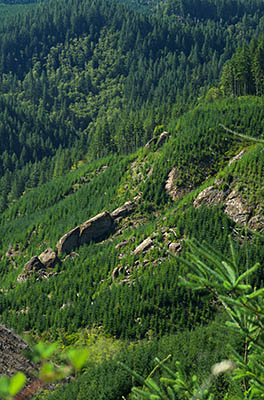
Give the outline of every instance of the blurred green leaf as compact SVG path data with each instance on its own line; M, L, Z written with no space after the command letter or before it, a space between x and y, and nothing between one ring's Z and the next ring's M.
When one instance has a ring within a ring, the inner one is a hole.
M78 371L82 368L88 359L89 353L88 349L87 348L84 348L80 349L73 349L68 352L67 351L67 356L75 369Z
M26 381L26 377L24 373L20 372L19 372L13 376L10 381L9 390L10 395L14 396L15 395L21 390L24 385Z

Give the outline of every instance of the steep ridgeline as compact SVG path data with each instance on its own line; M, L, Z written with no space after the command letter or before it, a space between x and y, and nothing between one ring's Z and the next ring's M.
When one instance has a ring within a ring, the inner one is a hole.
M0 213L22 195L24 191L42 184L75 168L78 161L87 157L92 160L112 154L128 154L145 145L151 138L156 125L166 125L171 119L175 119L206 95L209 87L217 85L222 68L232 55L238 43L251 40L255 33L263 34L263 24L260 16L263 12L263 3L258 0L248 2L239 0L217 2L213 0L151 2L133 1L128 1L92 0L54 0L37 3L27 12L4 18L0 25L0 111L1 115L0 134ZM250 86L256 78L258 83L255 91L241 89L249 87L244 78L233 87L234 77L243 76L250 51L241 58L237 57L235 70L227 68L224 78L224 93L242 94L261 93L262 69L254 56L254 76L250 76ZM212 90L208 99L223 95ZM256 54L261 59L261 46L256 46ZM142 8L148 9L148 13L141 13ZM19 8L18 4L5 6Z

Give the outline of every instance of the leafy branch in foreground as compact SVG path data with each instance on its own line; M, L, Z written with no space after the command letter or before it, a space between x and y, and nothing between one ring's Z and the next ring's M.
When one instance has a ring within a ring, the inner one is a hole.
M135 399L140 400L147 399L152 400L197 399L213 399L214 395L210 391L211 384L218 375L229 371L233 372L232 379L241 382L240 393L236 395L236 400L257 400L264 399L264 288L257 289L249 283L249 279L260 267L259 262L241 273L237 262L237 258L231 238L230 239L231 258L226 258L208 245L201 244L196 240L187 240L186 243L189 250L186 258L181 260L187 265L189 272L186 277L180 277L182 284L192 290L208 290L225 309L229 317L226 325L240 336L243 344L240 353L231 348L233 360L225 360L212 366L211 372L206 381L201 384L197 382L196 376L188 380L183 372L179 363L176 364L176 372L174 372L157 359L156 360L164 375L158 384L151 378L144 379L126 366L124 366L142 386L141 390L135 386L132 390ZM227 392L224 398L228 399L229 394Z
M229 317L229 321L227 321L227 327L239 333L243 342L243 348L239 354L233 350L233 356L237 367L234 372L234 379L242 382L242 392L240 399L257 399L264 398L264 288L255 288L249 283L249 279L259 268L261 264L257 263L240 274L236 256L231 238L230 239L231 259L225 258L213 248L208 245L203 245L193 239L186 242L190 250L187 259L183 260L190 270L186 278L181 278L182 283L193 290L206 289L212 293L224 307Z
M157 365L152 372L159 367L165 375L160 378L160 384L158 385L151 377L152 373L151 373L149 377L145 379L122 363L119 363L142 385L141 389L134 387L132 388L133 398L136 400L141 400L145 399L150 400L172 400L181 399L204 400L214 400L214 395L209 390L212 384L219 374L231 371L235 368L235 364L228 359L214 365L211 370L211 374L207 378L202 384L199 383L195 374L191 380L187 378L179 362L176 362L176 372L173 371L164 364L171 355L169 355L165 360L161 361L157 358L154 359Z

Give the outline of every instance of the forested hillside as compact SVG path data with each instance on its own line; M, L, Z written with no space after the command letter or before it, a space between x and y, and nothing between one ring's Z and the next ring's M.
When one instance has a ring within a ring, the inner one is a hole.
M88 343L93 350L84 374L51 394L43 394L45 399L119 399L128 395L134 382L116 362L121 360L144 376L152 370L154 356L164 358L172 352L171 366L180 359L188 377L195 373L203 380L213 363L230 356L227 344L239 351L239 341L222 328L227 316L214 297L203 290L193 292L179 285L179 276L185 274L186 237L208 242L225 257L230 257L229 236L233 239L240 273L257 260L263 265L263 179L264 169L263 144L253 140L263 138L264 104L263 95L263 1L170 0L159 2L88 0L52 0L29 5L7 4L2 6L16 11L3 14L0 32L0 306L1 322L17 332L58 342L61 349ZM217 400L228 394L235 399L240 386L224 376L212 386ZM263 266L251 282L255 288L263 287ZM242 139L235 132L252 137Z

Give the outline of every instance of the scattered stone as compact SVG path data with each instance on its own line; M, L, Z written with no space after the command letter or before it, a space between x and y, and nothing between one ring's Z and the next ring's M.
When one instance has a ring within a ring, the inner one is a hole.
M70 254L66 255L66 256L62 261L64 262L69 258L72 260L77 257L79 257L79 253L75 252L71 252Z
M15 257L20 255L20 252L18 248L15 248L15 250L12 246L11 244L5 254L6 257L10 258Z
M153 268L154 267L155 267L159 265L163 262L167 260L165 259L167 258L161 257L157 259L152 263Z
M142 253L150 248L153 244L153 242L151 238L149 237L146 239L138 246L136 248L134 251L134 254L135 256L141 253Z
M124 272L124 267L122 266L117 267L119 266L115 267L112 273L112 280L114 281L118 276Z
M11 376L20 371L25 373L30 381L34 380L36 375L37 369L35 364L27 359L27 358L24 354L25 351L29 350L29 346L17 335L14 332L2 325L0 325L0 375L7 375Z

